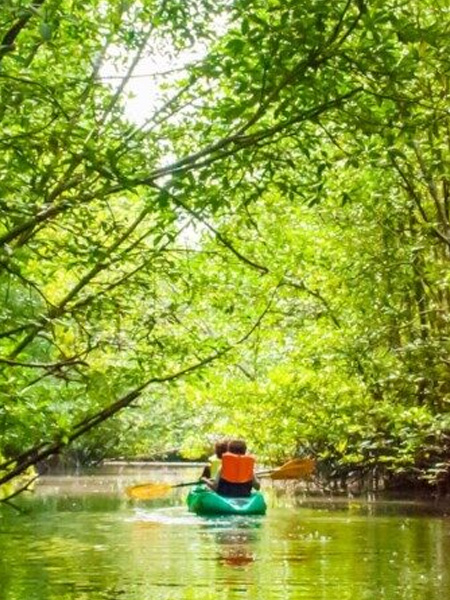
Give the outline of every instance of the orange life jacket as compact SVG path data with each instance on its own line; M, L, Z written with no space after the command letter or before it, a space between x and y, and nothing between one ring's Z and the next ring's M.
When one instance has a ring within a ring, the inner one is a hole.
M222 455L221 478L232 483L244 483L252 481L254 473L254 469L255 459L249 455L239 455L227 452Z

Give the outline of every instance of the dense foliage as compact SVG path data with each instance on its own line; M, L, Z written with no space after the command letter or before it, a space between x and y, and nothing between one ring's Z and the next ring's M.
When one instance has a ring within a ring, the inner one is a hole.
M158 454L179 449L188 456L201 455L213 435L243 435L267 461L311 452L319 458L324 476L344 478L353 473L445 484L450 470L449 278L450 228L449 218L448 2L431 0L243 1L176 0L106 1L7 0L0 9L0 174L0 296L0 365L1 485L68 447L83 459ZM139 119L128 113L134 83L145 81Z

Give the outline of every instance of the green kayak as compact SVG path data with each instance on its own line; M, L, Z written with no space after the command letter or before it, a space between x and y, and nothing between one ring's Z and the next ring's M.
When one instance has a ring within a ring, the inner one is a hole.
M193 512L200 515L261 515L265 514L267 507L263 494L260 492L252 492L251 496L242 498L231 498L221 496L203 486L197 486L188 494L187 501L189 511Z

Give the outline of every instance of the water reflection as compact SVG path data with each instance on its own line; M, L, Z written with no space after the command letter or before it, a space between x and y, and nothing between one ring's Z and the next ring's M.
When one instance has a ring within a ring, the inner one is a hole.
M174 494L163 500L146 504L129 502L121 490L131 482L122 475L121 485L112 480L113 475L81 479L84 493L77 489L75 479L54 478L27 502L28 515L17 515L11 511L0 510L0 600L199 600L417 600L444 600L450 597L450 520L442 516L431 516L410 505L393 505L354 503L299 505L285 497L268 494L269 509L266 517L200 517L187 512L183 494ZM176 476L175 481L190 478L183 473ZM152 479L148 473L141 480ZM153 479L161 480L160 472Z
M248 566L256 560L256 553L255 548L260 538L260 532L263 517L239 517L234 516L215 520L215 524L211 527L211 521L203 526L210 534L213 540L216 551L216 559L219 564L234 567L242 568Z
M152 511L138 508L131 520L137 529L137 537L141 536L145 530L171 526L194 526L205 544L205 537L209 538L208 545L215 546L217 561L221 564L237 567L243 567L255 561L256 554L253 548L259 539L259 530L262 525L262 517L243 517L239 516L215 517L203 517L183 512L178 508L155 509Z

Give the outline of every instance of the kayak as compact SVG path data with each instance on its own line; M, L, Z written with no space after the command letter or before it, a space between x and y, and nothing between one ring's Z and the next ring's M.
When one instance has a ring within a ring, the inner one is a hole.
M261 515L265 514L267 507L263 494L260 492L253 492L249 497L237 498L232 498L221 496L209 489L203 486L197 486L188 493L187 502L189 511L201 515Z
M222 496L203 486L197 486L188 494L187 501L189 511L193 512L200 515L261 515L265 514L267 507L263 494L260 492L253 492L249 497L231 498Z

